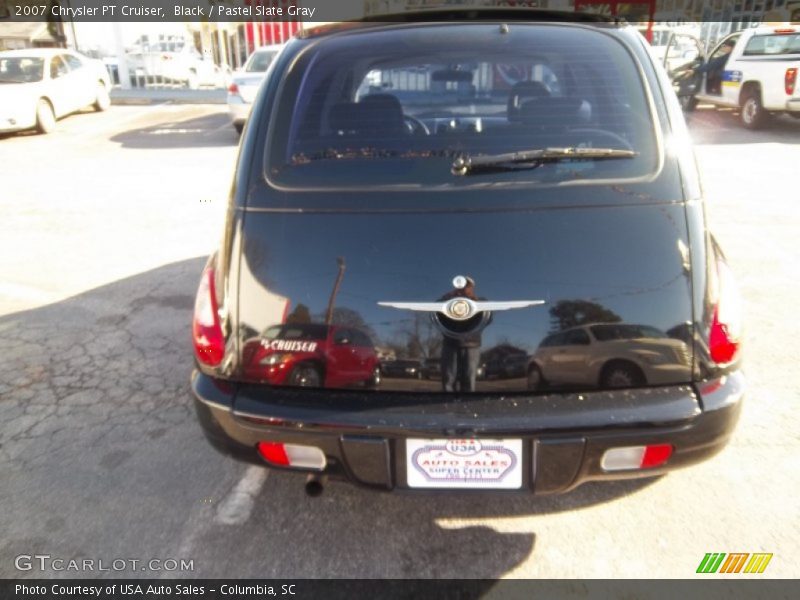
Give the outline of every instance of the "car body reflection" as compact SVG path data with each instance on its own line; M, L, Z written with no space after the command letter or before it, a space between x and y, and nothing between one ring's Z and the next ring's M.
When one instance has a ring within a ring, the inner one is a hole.
M369 336L358 328L352 327L314 323L294 323L269 327L261 335L247 340L243 346L243 372L245 377L265 381L274 385L335 388L359 386L375 387L380 381L379 361L374 346Z
M686 343L681 340L668 337L664 332L649 326L618 323L599 323L570 328L547 336L541 343L532 358L528 373L528 388L539 389L547 386L596 387L603 389L635 387L645 385L673 384L678 381L691 379L691 353Z

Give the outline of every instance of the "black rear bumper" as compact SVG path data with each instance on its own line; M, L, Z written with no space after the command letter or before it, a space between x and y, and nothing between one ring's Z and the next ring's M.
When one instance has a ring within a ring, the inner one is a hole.
M437 395L355 392L324 392L237 385L213 379L196 371L191 378L196 410L206 436L217 450L243 460L264 464L255 450L257 442L268 441L316 446L324 451L328 462L324 475L383 490L407 490L405 438L521 438L523 442L523 490L540 494L565 492L589 480L618 479L657 475L704 460L724 448L739 417L745 386L743 376L738 371L698 390L691 385L578 394L553 394L533 396L491 396L471 395L458 398ZM665 466L653 469L605 472L600 463L608 448L670 443L675 449Z

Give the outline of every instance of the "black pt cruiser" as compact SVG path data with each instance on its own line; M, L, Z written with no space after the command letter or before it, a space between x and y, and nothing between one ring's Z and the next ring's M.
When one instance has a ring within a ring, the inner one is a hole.
M586 481L658 475L708 458L724 447L737 421L745 390L740 365L740 299L723 255L707 227L702 191L682 112L668 80L635 29L615 21L537 11L487 10L479 14L454 11L403 15L403 19L327 25L307 31L289 44L270 67L242 139L221 246L208 262L199 287L193 325L196 365L191 384L199 419L210 443L225 453L270 467L306 473L308 493L321 491L325 477L342 479L378 490L513 490L544 494L564 492ZM437 366L422 378L386 366L393 363ZM311 326L336 328L328 343L308 341L306 333Z

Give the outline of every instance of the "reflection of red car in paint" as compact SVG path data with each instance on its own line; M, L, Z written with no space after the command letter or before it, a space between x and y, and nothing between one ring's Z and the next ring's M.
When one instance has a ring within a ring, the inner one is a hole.
M361 384L373 387L380 382L379 361L372 342L366 334L357 328L322 324L285 324L268 328L263 335L245 342L243 352L243 373L246 378L256 378L277 385L313 387L347 387Z

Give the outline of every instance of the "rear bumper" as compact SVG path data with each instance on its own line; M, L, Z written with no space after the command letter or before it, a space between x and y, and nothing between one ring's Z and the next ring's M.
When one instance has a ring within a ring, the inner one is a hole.
M222 452L247 461L264 464L254 450L259 440L315 446L324 451L328 462L324 475L381 490L409 490L406 480L405 438L519 438L523 440L523 491L544 494L566 492L587 481L621 479L657 475L707 459L725 447L739 417L745 386L743 375L737 372L727 376L705 394L689 386L668 387L582 394L554 394L535 396L467 396L460 399L434 395L326 392L322 394L298 390L237 387L196 372L191 376L197 414L209 442ZM601 466L602 455L608 448L670 443L675 449L665 466L651 469L607 472Z
M247 119L251 110L252 104L244 101L240 96L236 95L228 94L227 101L229 112L234 123L244 123Z
M793 98L786 101L786 110L789 112L800 112L800 98Z

